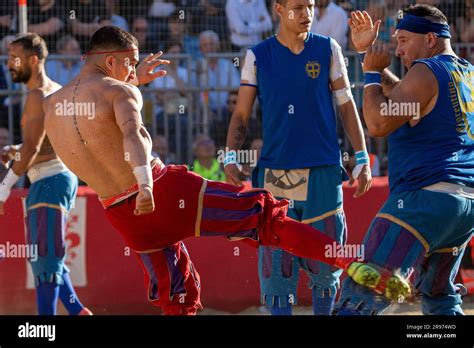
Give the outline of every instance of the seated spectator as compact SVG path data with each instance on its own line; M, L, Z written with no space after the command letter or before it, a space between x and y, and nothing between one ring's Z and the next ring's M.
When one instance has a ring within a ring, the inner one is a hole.
M225 52L230 50L230 41L228 40L229 36L225 11L224 0L200 0L199 5L197 6L193 16L194 22L194 33L200 33L206 30L212 30L217 33L219 38L222 43L222 48Z
M470 6L466 6L466 11L463 17L460 17L458 21L459 25L460 34L459 36L460 42L466 44L466 43L471 44L471 47L461 48L465 52L461 52L462 56L472 62L474 58L474 47L472 47L472 43L474 43L474 22L473 18L474 14L474 3Z
M217 88L215 89L233 87L236 89L240 86L240 79L239 72L229 59L214 57L206 57L206 55L219 52L220 43L218 35L213 31L208 30L203 32L199 35L200 49L204 57L199 63L196 70L200 85L204 87ZM208 105L213 112L217 112L219 108L222 108L227 99L228 91L208 92Z
M15 33L14 28L16 24L15 22L16 12L18 6L17 1L13 0L3 0L1 7L2 9L0 13L0 39L7 35Z
M212 139L215 139L215 142L218 149L222 149L225 148L227 135L227 130L228 130L231 118L237 104L238 92L236 91L231 91L228 95L226 107L223 109L219 119L217 115L211 123L210 128L210 135ZM259 120L255 117L251 116L248 123L247 133L245 143L243 144L243 148L249 148L249 141L254 138L261 136L261 124Z
M177 11L171 15L168 22L168 42L176 42L180 43L183 48L183 53L189 54L195 58L202 56L199 49L199 40L192 35L188 35L187 24L187 20L182 18L179 11Z
M72 32L78 41L81 47L81 51L88 51L88 42L93 33L103 26L112 25L112 21L108 15L105 3L101 0L67 0L69 12L69 24Z
M170 164L174 164L174 162L169 155L168 141L167 140L165 136L161 135L156 135L153 139L153 144L152 155L155 157L159 157L162 162L166 165Z
M46 71L49 77L54 81L64 86L78 74L82 66L82 62L79 57L75 59L48 59L45 66ZM67 35L59 39L56 46L56 49L59 55L70 56L79 56L81 53L78 41L73 36Z
M231 35L232 51L239 51L243 49L254 45L261 41L263 37L263 33L270 31L272 28L272 22L264 0L227 0L225 9L226 11L227 21Z
M65 19L66 13L60 5L59 3L54 0L33 0L28 3L27 12L28 10L28 31L37 33L39 35L46 41L48 48L51 52L54 52L55 41L59 35L64 32L65 24Z
M310 31L317 34L330 37L336 40L343 50L347 48L348 17L344 9L337 5L331 0L318 0L316 2L316 6L313 22Z
M187 104L187 100L185 97L184 89L188 80L188 70L179 66L179 61L176 59L170 59L171 63L169 65L163 66L162 70L166 70L167 74L163 77L154 80L150 85L153 88L162 90L157 92L156 93L156 98L159 109L158 112L163 110L167 114L178 114L176 113L184 114L179 109L181 104L185 111ZM180 54L182 50L181 44L177 43L169 45L169 48L165 51L166 55ZM166 91L166 89L178 89L178 91Z
M129 31L127 20L123 17L117 14L115 0L105 0L106 13L106 17L110 18L111 24L111 25L116 26L126 31Z
M142 17L139 17L132 20L131 33L135 36L137 40L139 45L140 53L155 53L153 49L150 46L148 31L148 22L146 18Z
M214 141L210 137L203 135L198 135L193 145L193 149L196 159L190 169L194 172L200 175L204 178L209 180L220 181L225 182L225 175L221 166L218 162L216 156L216 149Z

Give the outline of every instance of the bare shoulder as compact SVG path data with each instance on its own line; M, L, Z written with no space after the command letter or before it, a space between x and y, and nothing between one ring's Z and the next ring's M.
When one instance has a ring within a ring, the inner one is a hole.
M136 102L142 107L143 103L142 96L140 90L135 86L131 84L115 80L110 78L105 79L110 80L108 88L108 92L112 101L119 101L132 100Z
M131 84L113 79L111 78L106 78L103 80L109 80L110 92L111 92L115 95L117 94L121 96L127 96L125 95L131 96L135 98L141 96L141 93L139 89L135 86Z

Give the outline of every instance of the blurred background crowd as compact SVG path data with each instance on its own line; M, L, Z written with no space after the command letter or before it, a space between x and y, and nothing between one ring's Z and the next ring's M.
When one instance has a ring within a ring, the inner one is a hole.
M101 26L114 25L131 32L138 39L141 55L162 50L173 63L166 67L168 75L140 88L144 97L143 119L153 137L155 153L166 163L185 163L208 179L223 180L222 164L217 161L217 151L225 147L227 130L232 113L236 106L242 60L246 49L278 31L278 19L273 10L273 0L29 0L27 13L28 31L35 32L45 38L50 52L45 69L50 78L65 86L79 71L82 64L81 57L87 50L88 38ZM316 0L315 16L311 31L334 38L342 47L347 58L350 77L356 102L361 113L362 93L362 73L351 43L347 20L352 9L366 10L374 20L381 19L382 23L379 39L395 47L394 34L398 11L413 2L404 0ZM20 122L22 106L22 87L12 82L6 63L9 44L19 30L17 0L2 0L0 7L0 146L21 142ZM427 0L423 2L438 6L448 17L456 53L472 62L474 55L474 7L470 0ZM373 176L387 175L386 140L367 138L368 149L371 155ZM244 148L259 151L262 145L261 134L261 113L257 103L254 110ZM345 164L349 166L352 150L339 122L339 140ZM392 70L402 76L405 70L397 58L392 60Z

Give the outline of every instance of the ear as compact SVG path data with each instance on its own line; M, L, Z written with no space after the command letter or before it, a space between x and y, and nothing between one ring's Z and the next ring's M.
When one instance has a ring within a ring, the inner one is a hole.
M30 65L37 65L39 61L39 60L38 56L34 55L32 55L28 57Z
M105 65L107 69L112 70L113 64L115 60L115 57L112 55L108 55L107 57L106 55L105 61Z
M429 48L432 48L436 46L438 39L438 37L433 33L428 33L426 37L425 41Z
M275 1L274 7L275 13L281 17L283 16L284 11L284 7L282 5Z

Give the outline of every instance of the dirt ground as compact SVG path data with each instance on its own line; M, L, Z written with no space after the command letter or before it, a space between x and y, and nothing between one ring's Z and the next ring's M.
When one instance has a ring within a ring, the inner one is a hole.
M411 303L395 304L382 315L422 315L421 310L421 306L419 302ZM269 315L268 311L265 307L262 306L258 307L251 307L238 313L230 313L207 308L199 314L202 315ZM474 296L464 297L462 306L466 315L474 315ZM293 315L311 315L313 314L311 306L295 306L293 310Z

